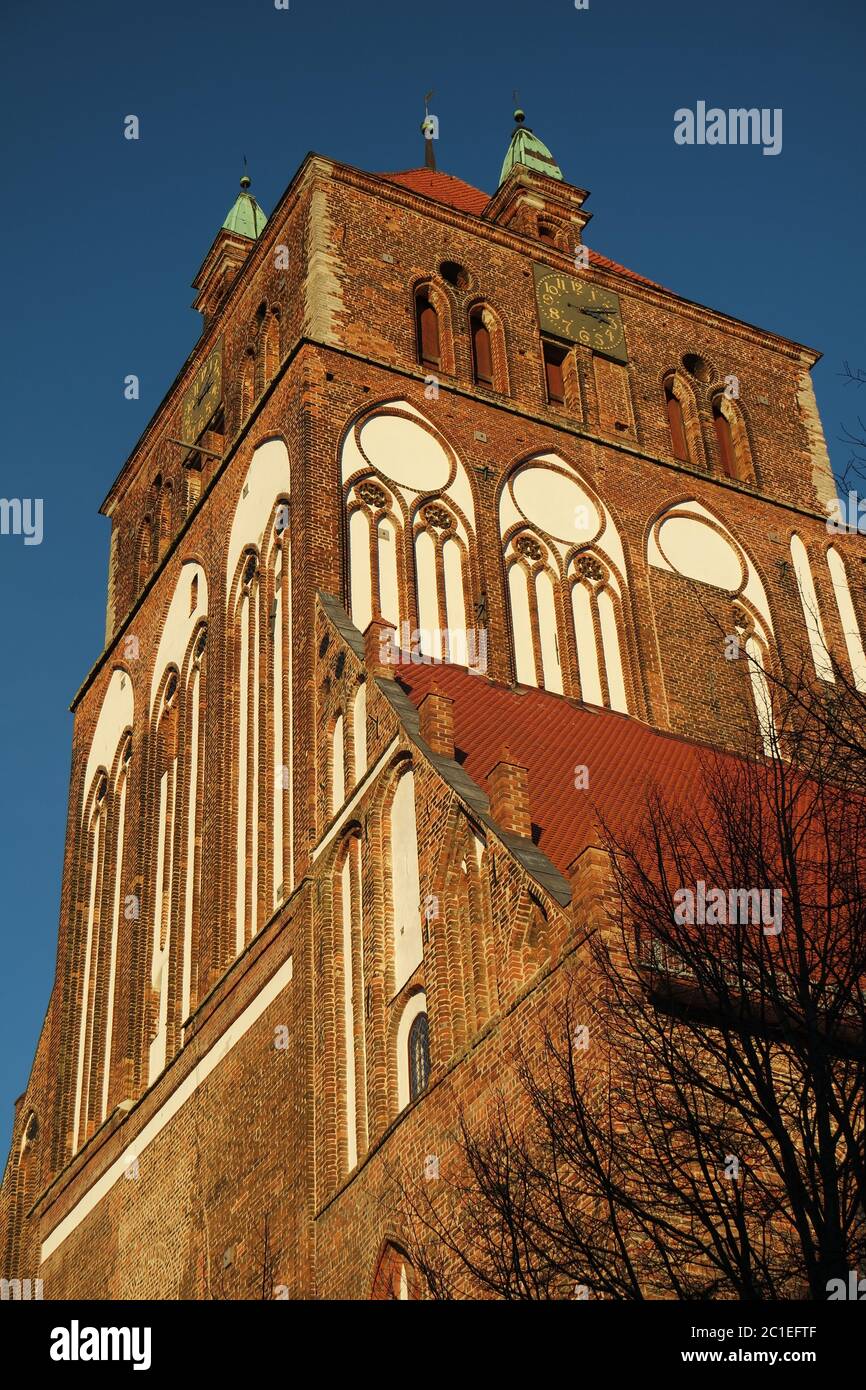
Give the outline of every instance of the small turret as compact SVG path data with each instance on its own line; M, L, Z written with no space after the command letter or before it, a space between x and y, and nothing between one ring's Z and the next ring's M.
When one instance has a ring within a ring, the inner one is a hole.
M241 191L229 211L222 225L222 229L256 241L266 224L268 218L253 196L249 192L251 180L245 172L240 181Z
M230 209L193 284L197 292L193 307L203 315L203 330L219 310L238 271L245 262L266 225L268 217L249 191L251 181L245 170L240 182L240 192Z
M562 181L563 174L546 145L524 124L525 112L519 108L513 113L516 124L503 164L499 183L500 187L505 182L515 165L523 165L531 170Z

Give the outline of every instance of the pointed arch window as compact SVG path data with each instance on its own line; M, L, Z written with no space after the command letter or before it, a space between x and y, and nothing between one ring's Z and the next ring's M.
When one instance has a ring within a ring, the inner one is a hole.
M713 405L713 423L719 458L724 476L736 480L739 476L735 444L731 422L723 411L720 401L717 398Z
M381 614L399 633L401 616L400 589L400 557L403 541L400 509L394 497L374 479L369 478L353 488L348 497L350 564L349 568L350 610L354 622L362 632L366 629L374 613Z
M399 779L392 803L390 817L392 941L393 992L398 993L423 960L423 944L419 903L421 899L418 851L414 773L410 768Z
M278 310L274 307L268 319L264 339L264 379L265 385L274 379L279 365L280 349L280 319Z
M172 504L173 496L171 483L167 482L164 486L160 500L158 530L158 550L157 559L161 559L168 547L171 538L172 518Z
M713 424L718 458L724 476L736 481L750 481L755 475L748 435L742 415L734 401L723 394L717 394L712 403Z
M252 349L248 349L243 359L240 396L241 419L245 420L252 408L255 392L255 356Z
M557 600L558 574L547 548L534 534L524 532L511 540L508 578L517 679L520 683L536 686L561 694L563 690L561 644L558 622Z
M365 1075L366 1069L364 1031L364 997L363 917L361 890L361 846L357 832L350 835L344 846L343 860L335 890L340 906L339 946L337 951L342 967L342 1008L337 1004L337 1014L342 1013L342 1047L345 1064L345 1081L343 1101L346 1143L343 1155L346 1172L351 1172L367 1144Z
M396 1031L397 1113L402 1112L428 1085L430 1073L429 1029L426 994L421 991L412 995L402 1010Z
M685 419L682 404L676 392L676 388L673 381L668 381L665 386L665 396L667 416L673 455L676 460L686 463L691 462L685 423Z
M795 533L791 540L791 556L816 675L823 681L830 683L835 681L832 660L828 651L822 618L808 554L801 538Z
M153 523L149 516L144 519L141 530L139 542L138 573L138 588L142 588L150 576L152 567L153 545Z
M377 1265L370 1297L372 1301L412 1301L419 1297L417 1276L412 1265L404 1251L388 1242Z
M621 606L617 584L605 565L591 552L583 552L571 565L572 584L571 598L582 700L628 713L627 683L622 653L621 622Z
M827 562L849 660L856 689L860 691L866 691L866 654L864 648L862 635L853 603L845 565L838 551L832 545L827 552Z
M331 741L331 814L336 813L344 803L346 794L344 718L342 712L337 717L332 728Z
M494 384L492 343L485 309L481 306L477 306L470 313L470 333L472 352L473 376L476 383L489 386Z
M421 288L416 292L415 304L417 352L420 363L426 367L439 368L441 361L441 353L439 315L427 289Z
M427 1088L430 1073L429 1032L428 1014L422 1011L414 1020L410 1028L408 1041L409 1063L409 1080L410 1100L414 1100Z

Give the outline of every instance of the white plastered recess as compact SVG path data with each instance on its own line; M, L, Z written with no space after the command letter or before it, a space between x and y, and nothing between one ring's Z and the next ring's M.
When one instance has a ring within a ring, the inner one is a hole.
M365 422L360 431L360 445L364 454L382 474L395 483L416 492L436 491L447 485L451 470L447 454L435 438L409 418L399 415L377 415Z
M172 663L181 669L195 627L207 614L207 583L204 571L198 563L190 561L184 564L164 623L153 671L150 698L151 710L167 666ZM190 611L193 580L198 580L195 607Z
M341 476L344 483L361 472L372 468L400 489L403 496L411 501L413 496L445 489L474 527L474 509L471 490L464 468L443 442L424 425L434 428L419 410L403 399L382 404L362 425L358 432L359 448L354 428L345 438L341 456Z
M562 558L575 546L597 543L619 572L625 575L625 556L618 532L607 506L591 495L564 459L555 453L545 453L526 461L512 476L500 496L500 532L503 536L522 522L538 528L549 537Z
M114 669L105 694L90 748L84 782L84 795L88 795L97 769L102 766L110 773L120 739L125 729L133 726L134 714L134 703L131 679L127 673L119 669Z
M728 530L700 503L690 501L677 504L651 530L647 549L648 561L652 566L744 597L760 616L768 634L773 632L769 606L763 584L748 557Z
M400 779L393 800L390 819L393 909L394 992L396 996L423 958L420 907L420 882L418 856L414 774L409 770Z
M266 530L275 524L277 499L290 494L290 463L287 449L282 440L274 439L265 442L255 450L234 515L230 536L227 558L227 574L231 582L241 554L246 546L255 545L261 550ZM227 586L227 603L231 597L230 586Z
M567 543L584 544L597 536L601 526L601 518L594 503L575 478L559 471L564 465L555 455L546 455L521 468L514 476L511 483L514 499L521 514L529 522L539 527L550 536Z

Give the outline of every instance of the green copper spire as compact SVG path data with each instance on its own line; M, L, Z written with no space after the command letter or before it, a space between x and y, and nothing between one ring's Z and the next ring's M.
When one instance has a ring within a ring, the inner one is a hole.
M222 224L223 229L255 241L263 230L267 220L266 215L256 200L248 191L251 181L245 172L240 181L241 191Z
M514 113L516 125L502 168L500 184L504 183L515 165L521 164L537 172L559 180L563 180L563 174L546 145L524 126L525 114L519 107Z

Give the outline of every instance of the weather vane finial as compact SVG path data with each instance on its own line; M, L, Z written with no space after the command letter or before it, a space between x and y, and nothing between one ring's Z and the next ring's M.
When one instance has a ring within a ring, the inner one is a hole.
M436 163L433 141L438 138L438 117L429 113L429 103L434 94L432 89L424 95L425 115L421 127L425 140L425 167L435 171Z

